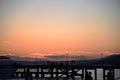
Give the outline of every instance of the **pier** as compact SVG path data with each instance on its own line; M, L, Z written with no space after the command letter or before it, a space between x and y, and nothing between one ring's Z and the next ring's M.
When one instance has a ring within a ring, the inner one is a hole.
M15 69L15 72L14 73L10 73L13 75L9 78L25 78L26 74L26 73L30 73L32 77L37 79L42 78L65 78L67 79L72 78L70 79L75 80L75 77L80 77L81 80L85 80L85 76L87 71L91 70L94 71L94 80L97 80L97 69L102 69L103 71L103 80L107 80L108 75L106 73L110 71L112 72L111 78L112 76L113 80L115 79L115 69L120 69L120 65L119 64L114 62L115 63L111 62L110 63L108 62L104 62L106 61L102 62L101 60L86 60L84 61L12 61L11 60L10 65L1 65L2 68L2 66L7 68L9 66L13 66L11 67Z

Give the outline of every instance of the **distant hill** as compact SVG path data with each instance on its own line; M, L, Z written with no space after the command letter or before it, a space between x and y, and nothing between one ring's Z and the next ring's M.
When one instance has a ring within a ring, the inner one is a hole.
M103 58L104 61L104 63L116 63L117 62L117 63L120 63L120 54L114 54L114 55L107 56ZM91 59L88 57L87 56L71 56L70 58L73 59L76 58L77 61L81 61L82 60L82 61L89 61L90 60L90 61L101 61L102 59L101 58L98 58L98 59ZM30 57L19 57L19 56L12 56L10 57L11 60L15 60L15 61L35 61L36 59L35 58L30 58ZM0 56L0 59L9 59L9 57L8 56ZM39 60L39 61L46 61L47 60L47 58L44 59L42 58L42 59L38 58L37 60ZM56 57L55 59L57 59ZM50 57L51 58L51 57ZM54 57L53 58L54 58ZM48 58L49 59L49 58Z
M58 61L61 60L65 60L66 57L64 56L56 56L58 57L54 56L47 56L46 58L42 58L41 60L41 58L37 58L37 60L40 61L46 61L50 59L51 60L52 58L53 61L58 60ZM11 56L11 60L20 61L35 61L36 59L36 58L24 57L15 56ZM75 60L73 59L78 60L87 60L89 58L85 56L71 56L68 58Z
M115 54L108 56L104 57L104 60L113 59L115 58L120 60L120 54Z
M35 58L25 57L13 56L11 56L11 60L20 61L35 61L36 59ZM41 61L45 61L47 59L42 59L38 58L37 60Z
M108 64L109 62L111 64L120 65L120 54L115 55L117 54L112 55L108 56L104 58L103 57L104 63Z
M11 59L7 56L0 56L0 59Z

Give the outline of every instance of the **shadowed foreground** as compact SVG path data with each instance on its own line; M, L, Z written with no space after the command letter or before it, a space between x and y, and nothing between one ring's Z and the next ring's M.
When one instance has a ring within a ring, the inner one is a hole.
M63 80L65 79L70 80L78 80L76 79L83 80L98 80L98 70L96 69L102 69L103 71L103 76L102 80L115 80L115 71L116 69L120 69L120 63L117 61L120 61L120 55L115 55L117 56L112 56L101 59L84 60L80 61L10 61L12 60L6 61L2 61L0 65L0 79L20 79L31 80L35 79L42 80L46 80L48 78L52 80L52 79ZM87 74L91 72L88 70L92 70L94 74L94 76L91 74ZM86 77L87 75L92 77L92 79L90 79Z

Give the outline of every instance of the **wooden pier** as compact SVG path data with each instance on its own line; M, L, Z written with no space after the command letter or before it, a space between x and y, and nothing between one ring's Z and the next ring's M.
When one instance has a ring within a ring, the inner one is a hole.
M43 61L33 62L29 62L25 61L27 62L18 62L14 63L14 67L16 67L16 71L14 75L14 76L11 77L16 78L25 78L25 74L29 72L32 76L34 78L49 78L47 77L54 78L65 78L67 79L72 78L74 80L76 76L77 77L79 77L82 79L80 80L85 80L85 75L86 75L85 73L90 70L93 70L94 72L94 80L97 80L98 75L97 74L98 69L102 69L103 71L103 80L107 80L107 76L108 77L106 73L110 71L112 72L111 78L112 77L113 79L112 80L116 79L115 78L115 69L120 69L120 66L118 65L112 65L103 63L101 64L93 61L91 62L85 61L87 62L77 61L61 62Z

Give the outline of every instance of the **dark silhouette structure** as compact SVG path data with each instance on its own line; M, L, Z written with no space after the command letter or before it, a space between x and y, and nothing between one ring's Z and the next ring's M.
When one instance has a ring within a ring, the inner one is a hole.
M88 80L89 75L87 70L85 73L85 80Z
M93 80L92 73L90 71L88 75L88 80Z
M93 70L95 75L94 74L95 79L94 80L97 80L97 70L98 68L103 70L103 80L106 80L106 78L109 80L114 80L114 75L115 69L120 69L120 63L117 62L120 60L120 56L109 56L111 57L107 57L103 59L104 61L104 62L102 65L101 62L103 60L99 59L86 60L78 61L48 61L50 62L46 61L37 61L37 64L35 64L35 61L11 61L10 63L4 62L0 62L0 73L1 75L2 73L2 77L0 74L0 80L1 79L8 79L5 77L3 76L7 76L5 72L6 72L11 75L7 78L24 78L27 80L32 80L32 78L47 78L45 77L52 78L65 78L67 79L72 77L73 80L74 80L75 77L78 76L83 80L93 80L93 79L91 75L93 73L88 72L88 70ZM108 74L107 75L104 73L108 72ZM35 71L32 71L32 69L35 69ZM78 72L81 71L81 73ZM34 76L31 75L35 74L34 75ZM45 76L48 75L50 76ZM11 67L8 67L9 66ZM8 69L9 68L11 69Z
M113 72L110 68L109 71L107 74L107 80L114 80L113 73Z
M93 80L92 73L87 71L86 70L85 76L85 80Z
M25 73L25 80L33 80L32 75L30 72L29 67Z

